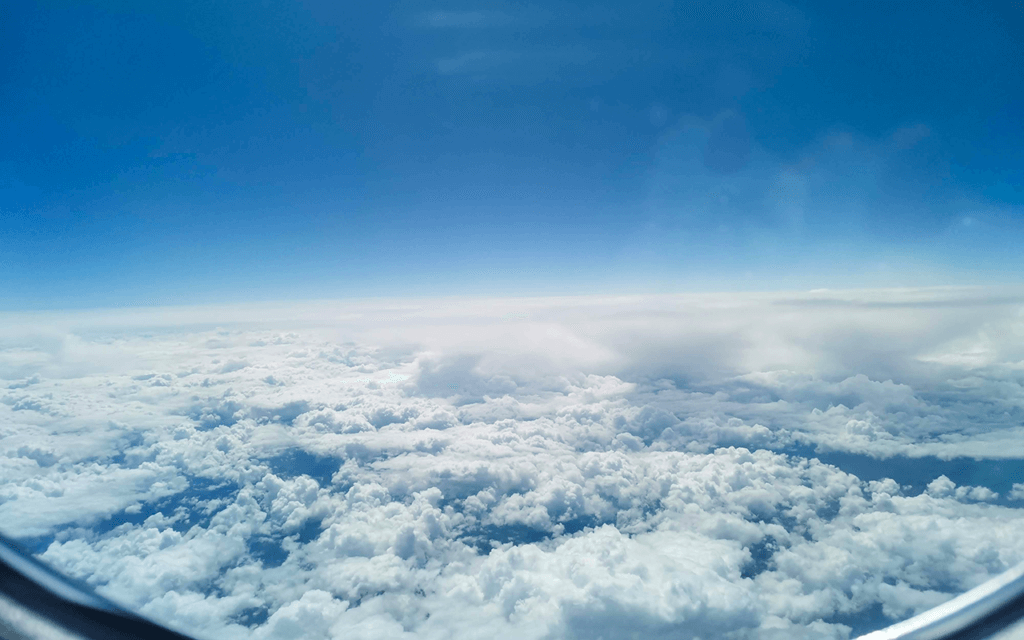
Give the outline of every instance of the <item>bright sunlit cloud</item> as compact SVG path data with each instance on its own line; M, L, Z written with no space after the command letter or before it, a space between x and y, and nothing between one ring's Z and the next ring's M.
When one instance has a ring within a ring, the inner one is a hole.
M49 562L146 614L203 637L536 638L632 637L845 638L927 609L1023 560L1020 471L1024 291L1003 287L744 294L378 300L4 315L0 337L0 523Z

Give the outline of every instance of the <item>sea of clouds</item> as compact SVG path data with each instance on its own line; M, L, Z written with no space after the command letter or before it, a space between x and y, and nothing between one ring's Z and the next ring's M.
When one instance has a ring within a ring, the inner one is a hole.
M144 614L202 638L573 639L847 638L929 609L1024 560L1024 291L958 288L872 291L516 299L447 299L7 314L0 318L0 528L55 567Z

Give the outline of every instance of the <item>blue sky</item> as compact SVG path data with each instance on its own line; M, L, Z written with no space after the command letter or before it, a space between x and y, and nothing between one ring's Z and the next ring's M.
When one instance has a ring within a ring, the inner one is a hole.
M0 306L6 309L110 306L324 297L716 290L1019 282L1024 265L1024 76L1015 71L1024 52L1024 16L1014 3L892 2L362 3L225 1L217 3L17 3L7 11L0 85L5 105L0 133Z

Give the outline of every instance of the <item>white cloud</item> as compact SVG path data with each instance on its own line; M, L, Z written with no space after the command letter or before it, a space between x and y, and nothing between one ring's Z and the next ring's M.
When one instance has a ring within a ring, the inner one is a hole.
M857 617L880 606L878 625L922 611L1024 560L1019 504L1024 488L952 481L940 461L969 456L1013 463L1019 441L1021 299L1000 291L932 290L735 296L332 303L291 309L233 309L11 317L0 328L0 428L0 520L6 533L32 537L46 560L141 611L206 638L418 638L847 637ZM887 476L860 477L806 457L815 450L885 462ZM945 358L985 334L985 361ZM901 468L920 459L918 477Z
M436 28L457 28L461 29L503 26L513 23L514 19L509 15L496 11L447 11L435 10L421 15L421 25Z
M956 487L955 483L945 476L943 475L928 484L927 490L930 495L937 497L945 497L953 494Z

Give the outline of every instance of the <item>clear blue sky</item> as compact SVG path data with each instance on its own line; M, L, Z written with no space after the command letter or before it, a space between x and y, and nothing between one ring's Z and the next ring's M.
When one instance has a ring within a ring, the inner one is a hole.
M1024 21L1020 2L832 2L400 3L226 0L219 2L14 2L6 8L0 50L0 308L17 309L384 295L516 294L1019 282L1024 268Z

